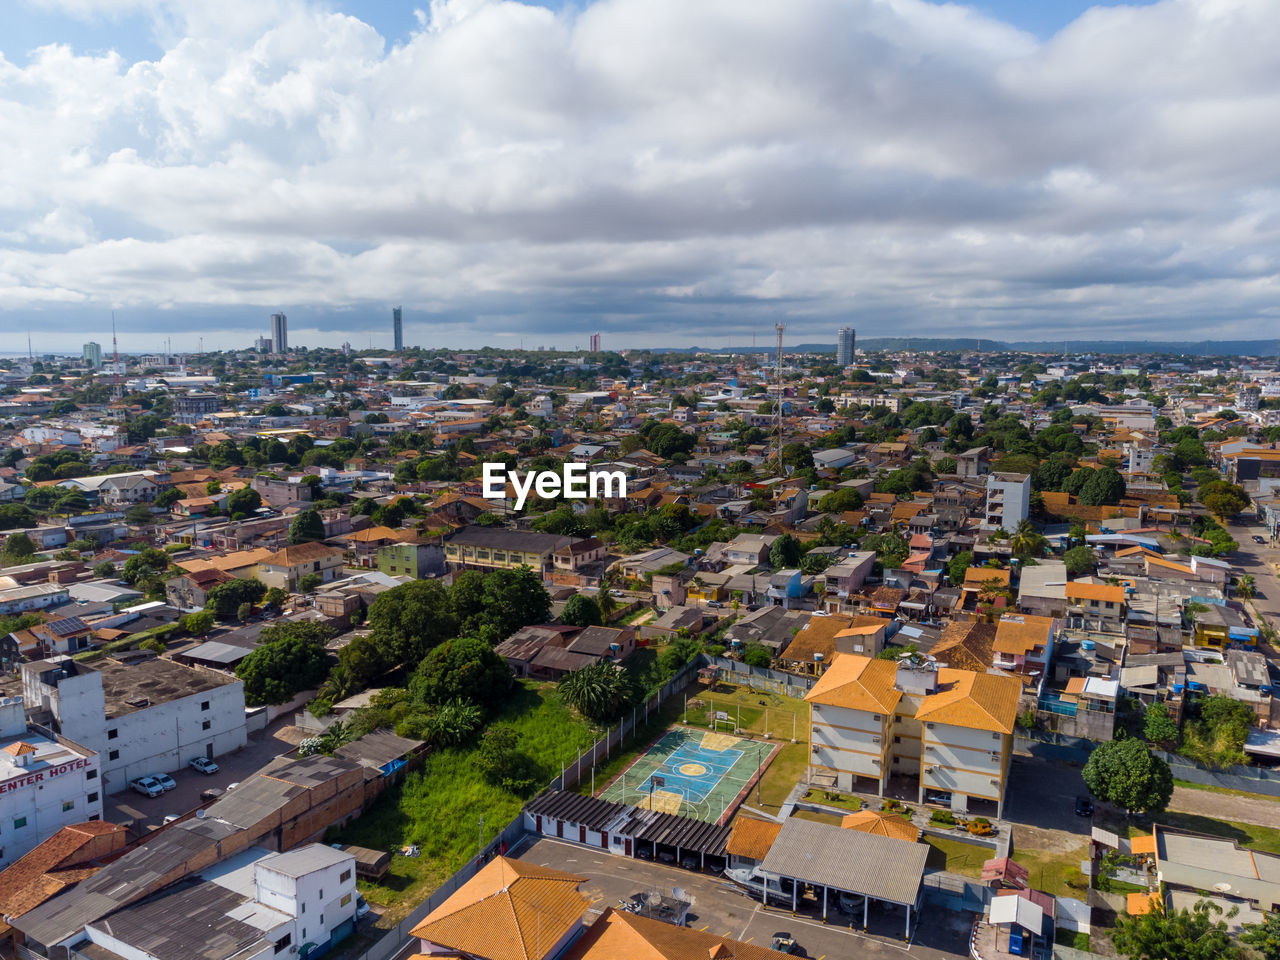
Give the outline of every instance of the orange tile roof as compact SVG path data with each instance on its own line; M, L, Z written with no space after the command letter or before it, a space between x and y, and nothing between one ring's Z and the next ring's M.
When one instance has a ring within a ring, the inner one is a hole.
M812 615L783 652L782 658L791 661L812 661L814 653L821 653L826 660L835 655L835 638L844 631L856 627L872 626L881 629L887 627L887 621L880 618L863 615L840 615L824 616Z
M996 630L995 626L975 621L949 622L943 629L936 644L929 651L937 660L952 667L976 671L984 671L992 666L992 652Z
M1154 855L1156 852L1156 839L1154 833L1150 835L1142 835L1131 838L1130 844L1132 853L1137 854L1147 854Z
M127 841L126 827L102 821L92 821L64 827L0 872L0 915L15 917L34 909L66 888L95 873L99 868L84 856L100 857L123 849ZM9 925L0 921L0 935L8 931ZM98 838L109 835L110 839L95 843Z
M288 546L272 554L260 561L264 565L288 567L341 555L340 549L316 541Z
M37 752L36 748L25 742L21 741L17 741L3 748L4 752L16 757Z
M1106 601L1117 603L1125 603L1124 587L1078 581L1070 581L1065 586L1065 594L1068 599L1096 600L1101 602Z
M909 821L899 815L887 814L869 810L865 810L845 815L840 825L845 828L887 837L914 842L918 841L920 831Z
M707 932L610 909L599 917L589 930L565 955L565 960L785 960L786 955L752 943L737 941Z
M1072 677L1068 679L1065 689L1065 693L1073 695L1078 695L1083 693L1087 678L1081 677Z
M726 842L725 849L729 854L759 861L764 859L782 827L782 823L743 816L738 816L733 822L731 833Z
M527 862L497 856L412 930L411 935L444 948L492 960L542 960L567 933L578 925L589 901L577 888L586 878Z
M1012 733L1017 714L1017 708L1022 686L1017 678L946 668L939 668L939 691L924 698L916 715L918 720L1003 733Z
M1002 617L997 624L996 636L992 648L996 652L1019 655L1025 655L1039 646L1047 647L1054 622L1053 618L1018 614L1010 614Z
M805 697L807 702L875 713L892 713L903 695L895 687L897 665L893 661L870 658L853 654L836 654L828 669Z

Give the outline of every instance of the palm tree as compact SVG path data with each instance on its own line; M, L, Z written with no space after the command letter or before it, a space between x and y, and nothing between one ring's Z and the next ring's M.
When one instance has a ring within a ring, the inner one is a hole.
M1237 593L1243 598L1248 599L1256 596L1256 582L1253 574L1244 574L1239 579L1237 587Z
M569 673L559 683L558 688L564 700L589 719L602 723L611 722L629 700L629 690L625 673L615 665L606 661L601 661Z

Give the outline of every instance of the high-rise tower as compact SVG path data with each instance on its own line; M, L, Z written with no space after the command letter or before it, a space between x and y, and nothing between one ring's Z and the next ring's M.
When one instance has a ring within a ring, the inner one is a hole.
M273 352L280 354L286 353L288 349L287 330L287 316L283 313L276 313L271 315L271 334Z
M402 307L398 306L392 309L394 344L394 350L399 354L403 349Z
M837 340L836 363L840 366L846 366L854 362L855 353L856 335L855 328L845 327L838 330Z

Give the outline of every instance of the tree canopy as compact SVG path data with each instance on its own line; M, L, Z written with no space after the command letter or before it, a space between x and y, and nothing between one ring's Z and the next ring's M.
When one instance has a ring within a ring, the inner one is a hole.
M1154 755L1142 740L1127 738L1103 743L1093 750L1082 772L1083 779L1093 795L1127 811L1160 812L1166 808L1172 796L1173 784L1172 774L1167 763Z
M261 642L237 667L236 674L244 683L245 699L247 705L276 704L285 702L300 691L319 686L328 672L329 666L325 643L333 633L328 626L312 621L286 622L275 624L263 630L259 638Z

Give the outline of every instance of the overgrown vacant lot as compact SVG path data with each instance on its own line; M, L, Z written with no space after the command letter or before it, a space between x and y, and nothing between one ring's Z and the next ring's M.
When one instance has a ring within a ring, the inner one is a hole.
M364 816L328 839L394 852L390 873L378 884L360 881L361 892L372 902L388 907L388 920L396 921L477 852L483 817L483 839L487 842L518 813L523 799L485 781L475 763L476 747L434 751L420 769L409 774L403 783L387 791ZM521 733L521 746L542 768L541 784L560 772L561 762L575 759L579 747L588 747L601 732L572 712L560 699L553 685L521 681L489 726L507 725ZM397 851L411 843L420 846L419 858L401 857Z

